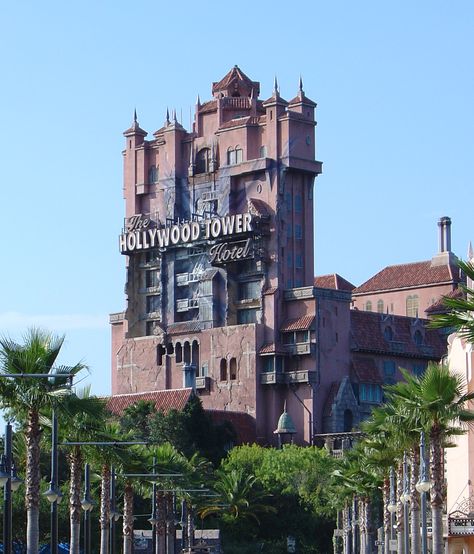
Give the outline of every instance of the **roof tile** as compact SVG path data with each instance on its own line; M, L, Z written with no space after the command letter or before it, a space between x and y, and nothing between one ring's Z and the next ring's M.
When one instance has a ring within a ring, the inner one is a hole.
M153 402L157 411L162 411L166 413L172 409L182 411L194 392L191 388L185 388L183 389L176 389L162 390L139 393L121 394L112 396L106 399L108 410L116 415L121 415L126 408L140 401L149 401Z
M285 321L281 327L280 326L280 331L287 332L289 331L306 330L310 329L314 321L315 317L314 315L307 315L302 317Z

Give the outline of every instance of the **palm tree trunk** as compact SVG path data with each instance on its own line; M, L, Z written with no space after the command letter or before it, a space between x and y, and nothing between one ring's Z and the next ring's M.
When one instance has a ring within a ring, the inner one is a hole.
M157 494L157 536L158 554L165 554L166 544L166 505L163 491L158 491Z
M101 535L100 536L100 554L108 554L109 546L109 526L110 504L110 481L111 475L110 466L107 464L102 464L101 489L100 518L99 518Z
M83 462L80 447L74 446L69 456L70 472L70 498L69 502L70 506L70 554L80 554L80 534L81 512L81 503L80 499L82 475L82 470Z
M350 510L347 500L343 510L343 554L351 554L351 540L350 533L351 529L350 522Z
M167 537L167 550L166 554L175 554L175 539L176 531L175 524L174 503L172 494L168 493L166 496L166 513L167 525L166 529Z
M191 503L188 503L187 512L187 520L188 538L189 546L190 548L194 546L194 527L194 511L192 506Z
M405 554L404 541L404 508L403 504L400 499L403 492L403 467L401 461L397 468L396 498L397 506L396 516L397 540L397 550L398 554Z
M442 515L445 497L444 486L443 453L440 428L434 425L430 433L430 448L431 454L430 458L431 484L430 497L432 517L432 554L443 554L444 550Z
M359 499L358 504L358 509L359 531L359 548L361 554L366 554L367 535L366 514L366 501L365 497Z
M358 516L357 507L358 505L357 500L357 496L354 496L352 502L352 551L354 554L358 552L358 539L357 524Z
M40 493L40 438L39 415L37 411L33 410L29 410L28 414L26 438L27 450L26 479L26 488L25 499L27 515L27 554L37 554L39 546L39 515Z
M387 507L389 503L390 491L390 481L388 477L385 477L383 484L383 518L384 540L384 554L390 554L389 546L389 542L391 538L391 520L392 514L388 511Z
M420 497L416 487L419 477L420 458L418 445L410 450L410 462L411 466L410 483L410 499L411 537L411 554L420 554L421 552L420 517Z
M123 525L123 554L132 554L133 548L133 489L131 484L128 480L125 485L124 492L124 502Z

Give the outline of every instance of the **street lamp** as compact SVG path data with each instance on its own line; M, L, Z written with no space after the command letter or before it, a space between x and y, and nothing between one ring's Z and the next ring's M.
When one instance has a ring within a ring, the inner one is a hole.
M426 493L430 490L431 484L427 474L427 465L425 443L425 436L424 432L421 432L420 437L420 477L416 487L417 491L420 493L421 507L420 505L421 513L421 538L422 554L427 554L427 527L426 504Z
M51 547L51 554L58 554L58 521L57 506L62 498L62 495L58 489L58 447L57 449L58 443L57 437L58 429L57 417L54 409L52 412L52 439L51 462L51 469L50 488L44 493L51 505L51 539L50 543Z
M4 503L3 526L3 536L4 554L12 554L12 492L16 491L22 482L22 480L18 478L12 456L12 428L10 423L7 423L5 428L4 449L4 454L1 455L0 468L0 486L4 486Z
M406 452L404 452L403 461L403 492L400 498L403 505L404 537L404 548L406 553L410 552L409 551L409 506L410 496L409 487L408 468L407 457Z
M94 503L90 496L90 480L89 473L90 469L88 463L85 464L84 492L84 496L81 502L82 509L84 510L84 554L90 554L91 550L91 540L90 523L90 519L89 515L91 510L93 509Z

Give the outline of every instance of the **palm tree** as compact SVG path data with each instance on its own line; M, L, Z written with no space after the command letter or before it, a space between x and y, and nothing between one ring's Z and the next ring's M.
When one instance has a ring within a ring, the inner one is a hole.
M471 287L474 280L474 262L470 261L468 262L458 261L458 265L467 277L471 284L469 287L460 283L459 287L464 293L462 297L443 297L443 303L448 311L444 313L433 315L429 327L454 329L461 337L466 339L469 343L474 343L474 289Z
M430 363L422 378L416 378L403 371L406 380L390 387L390 395L403 403L409 415L407 421L417 422L420 426L420 430L425 431L429 437L430 447L431 486L430 495L432 518L432 532L433 554L442 554L443 548L442 512L446 497L444 482L443 455L443 448L451 435L464 432L460 426L464 423L474 421L474 411L467 409L468 401L474 398L474 393L464 393L465 386L460 377L450 373L447 366Z
M62 415L64 423L60 429L61 437L67 442L88 442L103 439L103 425L107 414L105 401L90 394L90 386L68 398L66 411ZM89 447L78 445L72 445L69 450L67 456L69 462L70 476L69 490L70 516L70 554L79 554L80 548L81 493L81 488L84 460L84 452Z
M40 462L40 447L41 431L39 417L41 410L58 408L66 396L70 395L69 380L65 375L74 375L85 367L81 362L71 367L56 365L58 356L64 341L64 336L60 337L39 329L31 329L25 335L23 345L8 338L0 338L0 360L2 372L6 374L24 374L23 378L0 379L0 405L4 408L10 409L19 422L24 422L27 447L26 476L27 554L37 554L39 545ZM48 379L34 376L46 374L54 376Z

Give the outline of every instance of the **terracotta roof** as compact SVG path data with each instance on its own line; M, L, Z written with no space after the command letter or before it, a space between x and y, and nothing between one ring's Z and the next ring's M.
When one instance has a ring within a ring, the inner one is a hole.
M449 282L457 283L460 281L459 270L456 266L447 265L432 266L430 260L426 261L390 266L385 268L360 286L354 289L353 294L356 295L370 292L415 287L423 285L437 284Z
M220 129L224 129L242 126L247 125L245 126L252 125L258 125L260 117L249 116L247 117L242 117L233 119L226 122L219 126Z
M251 444L256 442L256 426L255 419L249 414L244 412L240 412L216 410L206 410L214 423L221 423L228 420L234 428L237 434L237 439L239 444Z
M202 104L199 108L199 113L203 113L212 112L217 110L217 100L212 100Z
M304 93L303 92L302 96L298 95L289 101L289 105L296 104L301 103L299 102L304 102L304 104L316 107L317 105L315 102L306 97Z
M255 88L255 94L257 97L260 91L259 83L253 81L236 65L218 82L214 82L212 86L212 94L219 91L226 90L234 80L238 80L245 83L251 88Z
M310 329L316 316L312 315L308 315L299 318L287 320L283 324L280 328L280 331L287 332L289 331L306 330Z
M193 321L181 322L175 323L168 326L167 330L169 334L173 334L188 333L197 332L201 330L200 322L196 320L191 320Z
M382 384L383 380L377 367L374 358L368 357L363 357L354 355L352 363L352 368L354 376L359 383L365 383Z
M184 389L176 389L155 391L139 393L122 394L112 396L107 399L107 407L109 411L116 415L121 415L125 408L135 404L140 401L149 401L154 402L157 411L162 411L166 413L172 409L182 411L193 393L191 388Z
M264 345L260 348L259 353L260 355L269 354L284 354L287 352L279 345L274 344L276 343L269 343Z
M462 298L466 296L461 288L457 288L441 297L434 303L425 310L425 313L431 315L437 313L443 313L448 311L448 309L445 305L443 301L444 298Z
M402 357L418 357L426 359L439 360L446 352L446 341L440 330L425 328L429 321L402 316L388 315L351 309L351 324L352 346L353 351L373 352ZM413 326L415 322L419 323L419 328L423 329L424 339L420 346L415 343L413 337ZM384 330L387 326L391 327L393 333L392 340L387 340L384 335Z
M253 198L249 198L248 201L249 210L251 213L261 217L270 217L270 208L267 203L259 199Z
M339 290L351 291L356 288L354 285L336 273L327 275L319 276L314 277L314 286L319 288L323 288Z

